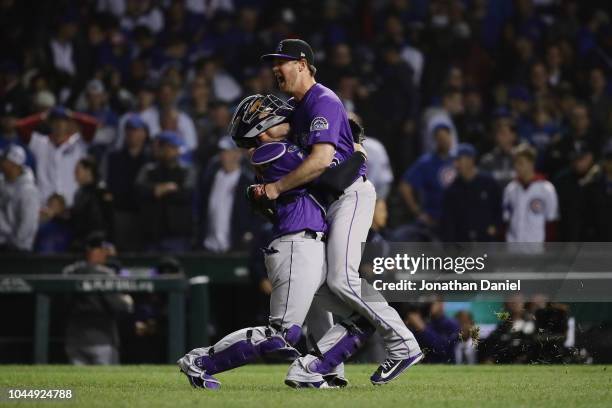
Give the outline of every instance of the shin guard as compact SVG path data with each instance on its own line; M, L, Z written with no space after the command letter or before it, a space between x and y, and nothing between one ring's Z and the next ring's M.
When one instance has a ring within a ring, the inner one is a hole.
M292 346L298 342L302 329L298 326L294 326L281 332L273 328L261 326L240 330L225 337L213 346L201 349L195 349L184 357L192 356L194 365L200 370L211 375L248 364L263 356L279 356L289 359L295 359L301 354Z
M333 371L335 367L344 362L354 355L374 332L375 329L365 318L361 317L354 322L348 319L335 326L320 340L318 348L313 353L317 358L307 363L307 371L324 375Z

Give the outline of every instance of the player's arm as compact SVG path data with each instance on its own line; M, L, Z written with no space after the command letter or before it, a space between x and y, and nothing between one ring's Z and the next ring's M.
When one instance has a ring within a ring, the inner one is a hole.
M315 187L320 190L334 194L341 195L345 189L349 187L355 180L358 176L361 166L366 162L367 158L364 151L356 151L347 159L335 166L327 168L317 180Z
M266 194L271 200L275 199L281 194L299 186L304 185L316 179L328 168L332 161L335 152L335 148L332 144L324 143L317 143L312 146L311 152L306 158L297 168L279 180L273 183L266 184L265 189Z

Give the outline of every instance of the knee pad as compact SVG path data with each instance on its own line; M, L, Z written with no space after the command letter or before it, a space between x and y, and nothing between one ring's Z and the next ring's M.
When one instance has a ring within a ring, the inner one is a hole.
M337 338L327 350L315 350L314 354L318 357L307 365L307 369L312 372L324 375L333 371L335 367L347 360L357 352L374 332L375 328L364 317L359 317L353 321L348 319L331 329L337 332Z
M194 360L194 364L206 373L211 375L245 365L263 356L273 356L290 359L295 359L301 355L293 346L292 340L297 338L296 343L301 335L301 327L293 326L281 332L271 327L256 327L237 331L227 336L214 346L203 349L205 353Z

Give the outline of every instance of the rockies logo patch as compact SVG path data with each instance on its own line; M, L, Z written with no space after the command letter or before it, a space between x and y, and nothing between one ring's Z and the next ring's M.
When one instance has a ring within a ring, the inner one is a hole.
M329 129L329 124L326 118L322 117L315 117L311 123L310 127L310 131L319 131Z

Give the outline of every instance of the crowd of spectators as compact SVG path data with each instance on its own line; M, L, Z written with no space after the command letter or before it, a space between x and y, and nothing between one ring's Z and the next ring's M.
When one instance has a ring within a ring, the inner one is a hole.
M388 240L509 241L608 241L612 233L612 86L612 26L603 1L582 3L571 0L466 1L456 0L400 0L293 2L254 0L98 0L43 3L11 0L0 2L0 109L1 120L0 246L12 250L58 252L82 250L87 234L101 229L124 251L247 250L261 223L249 214L241 190L253 179L241 153L225 137L233 108L242 97L254 93L278 93L271 71L257 58L284 37L306 38L316 51L317 80L336 91L348 111L364 123L371 153L369 174L381 200L389 201L389 226L383 233Z

